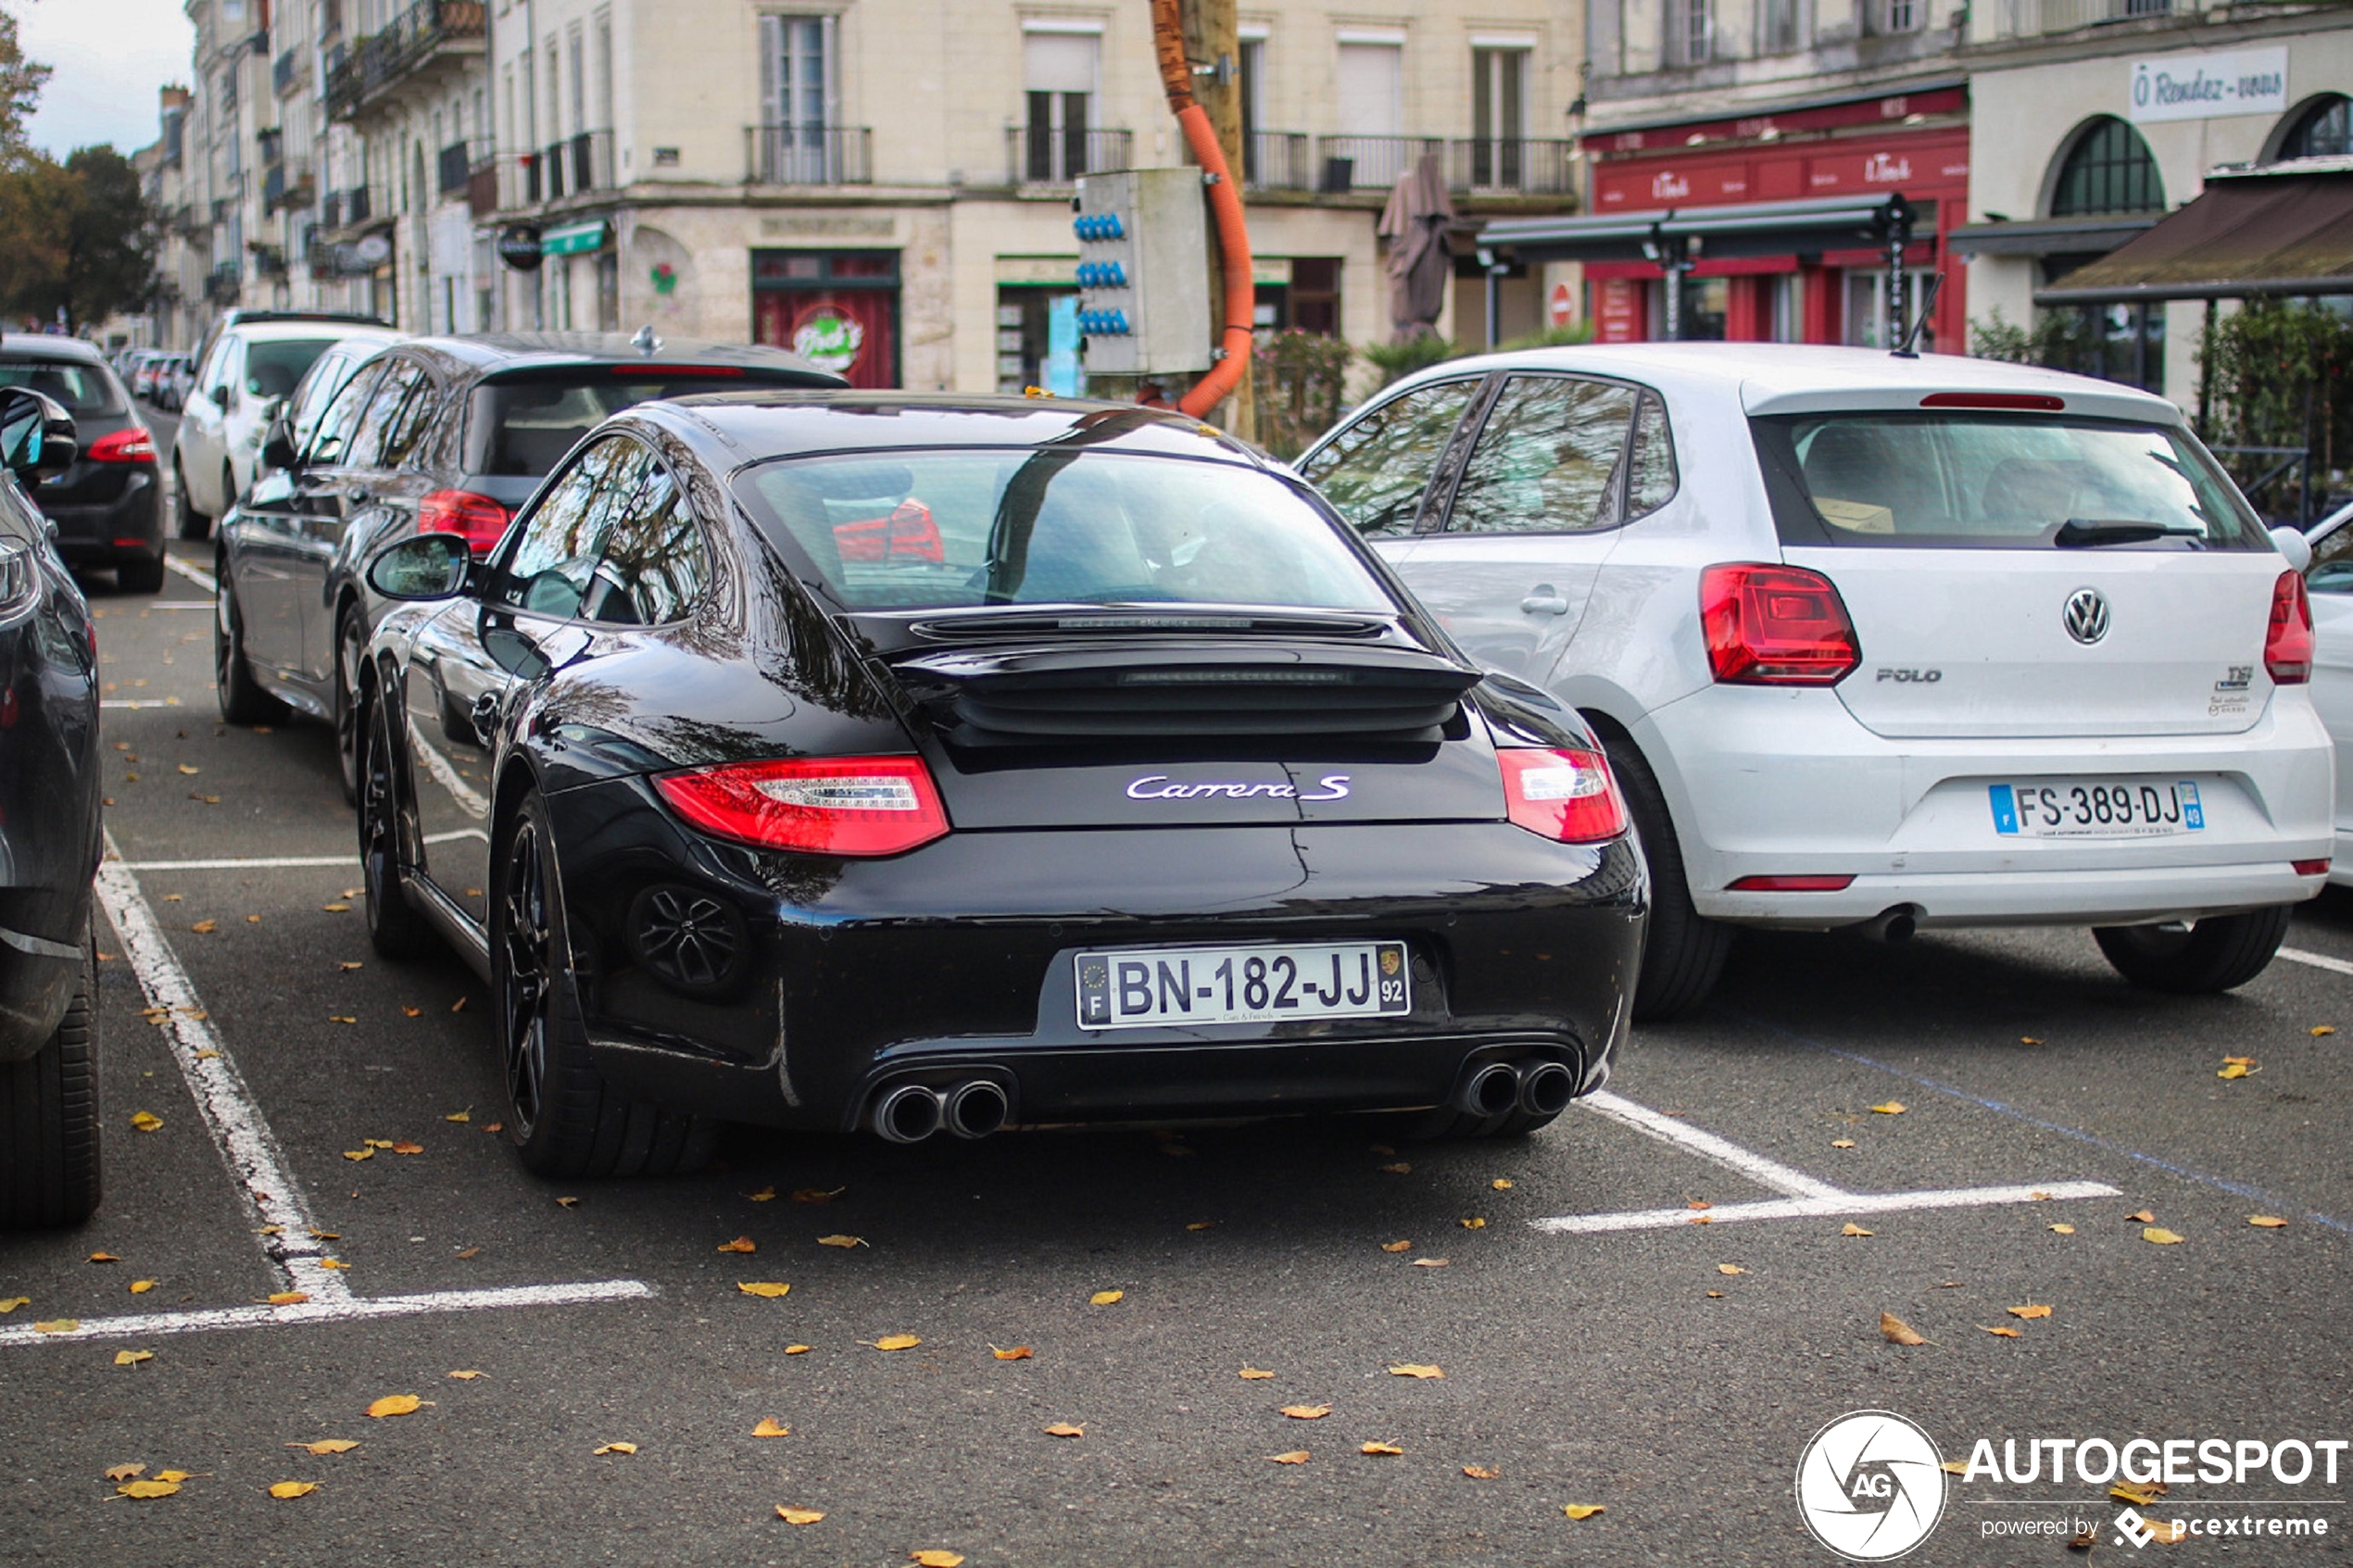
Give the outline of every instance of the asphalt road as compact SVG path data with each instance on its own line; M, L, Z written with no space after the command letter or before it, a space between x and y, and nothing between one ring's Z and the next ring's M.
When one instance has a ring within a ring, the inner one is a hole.
M175 1333L167 1315L245 1308L285 1287L243 1187L225 1164L114 929L101 927L107 1203L81 1232L0 1237L0 1563L894 1564L925 1549L994 1564L1827 1563L1791 1496L1800 1448L1830 1419L1873 1406L1912 1417L1957 1461L1978 1437L2347 1437L2353 973L2283 960L2234 997L2171 1000L2124 987L2081 931L1926 935L1894 949L1813 936L1750 939L1704 1017L1639 1034L1612 1088L1634 1108L1730 1142L1706 1151L1581 1107L1520 1146L1394 1146L1353 1122L1006 1135L974 1146L737 1134L712 1173L673 1181L549 1185L524 1174L490 1127L501 1110L482 988L453 957L390 965L367 948L329 734L318 726L223 727L212 707L208 595L178 572L151 597L94 583L109 700L107 715L111 833L126 872L274 1142L354 1300L623 1281L639 1295ZM2106 1486L1951 1482L1945 1520L1909 1562L2072 1562L2057 1539L1986 1538L1989 1521L2073 1516L2101 1524L2095 1558L2123 1558ZM2334 1485L2180 1486L2152 1517L2211 1498L2333 1521L2326 1542L2184 1541L2166 1561L2344 1562L2350 1463ZM1788 1218L1742 1217L1793 1185L1764 1160L1852 1195L2105 1185L2115 1197L1799 1201ZM2327 899L2298 922L2296 949L2353 963L2353 902ZM175 1496L120 1498L108 1468L188 1471ZM156 861L335 856L331 865L168 870ZM1543 1229L1531 1221L1615 1214L1635 1229ZM1881 1336L1886 1311L1930 1341L1908 1348ZM371 1402L408 1393L414 1413L371 1419Z

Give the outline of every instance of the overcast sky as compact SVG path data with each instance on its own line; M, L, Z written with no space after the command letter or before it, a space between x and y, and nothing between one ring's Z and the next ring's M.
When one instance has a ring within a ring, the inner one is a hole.
M28 129L32 144L61 159L76 146L109 142L126 155L157 139L157 90L165 83L189 82L195 32L179 0L0 0L19 20L20 41L27 57L55 68Z

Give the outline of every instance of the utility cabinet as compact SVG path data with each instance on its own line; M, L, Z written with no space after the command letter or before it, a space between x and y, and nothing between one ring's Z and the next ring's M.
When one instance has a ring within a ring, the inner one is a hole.
M1079 243L1079 320L1085 368L1089 373L1148 375L1201 372L1212 366L1208 221L1201 170L1182 168L1090 173L1077 178L1074 229Z

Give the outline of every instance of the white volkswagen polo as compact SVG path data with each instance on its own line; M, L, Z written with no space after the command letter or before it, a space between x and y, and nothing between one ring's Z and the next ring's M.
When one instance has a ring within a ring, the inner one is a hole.
M1387 389L1310 450L1299 463L1474 655L1582 710L1601 732L1644 842L1656 889L1636 1015L1664 1017L1694 1006L1716 982L1736 927L1857 929L1897 939L1925 926L2086 924L2117 971L2145 987L2203 993L2245 984L2275 954L2294 906L2323 886L2333 849L2331 748L2308 694L2314 642L2302 578L2170 402L2109 383L1982 360L1793 345L1685 344L1553 349L1446 362Z

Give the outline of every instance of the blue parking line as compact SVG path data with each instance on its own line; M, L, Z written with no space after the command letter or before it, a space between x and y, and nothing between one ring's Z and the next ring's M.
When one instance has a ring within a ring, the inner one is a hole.
M1843 1060L1863 1065L1948 1097L1954 1098L2182 1178L2262 1203L2271 1209L2287 1207L2263 1189L2207 1173L2118 1144L2084 1130L2050 1122L2005 1103L1943 1082L1896 1068L1864 1055L1822 1042L1762 1019L1719 1007L1712 1010L1737 1021ZM2304 1219L2339 1232L2353 1233L2353 1225L2322 1213L2307 1211Z

